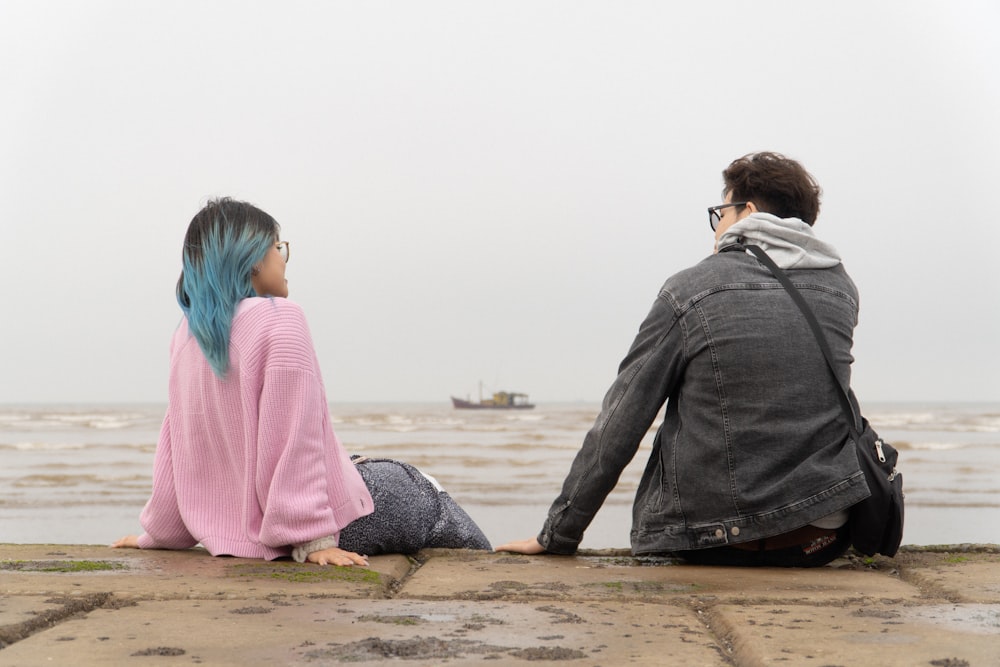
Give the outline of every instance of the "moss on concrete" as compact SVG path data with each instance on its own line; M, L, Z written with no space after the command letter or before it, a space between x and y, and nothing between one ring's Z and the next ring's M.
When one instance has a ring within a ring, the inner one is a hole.
M78 573L125 570L129 568L125 563L113 561L91 560L6 560L0 562L0 570L28 572L61 573Z
M358 617L358 621L382 623L396 625L411 626L426 623L424 619L419 616L413 615L390 615L371 614L367 615L362 615Z
M241 578L245 577L283 580L294 583L343 582L380 585L382 581L381 574L367 568L355 567L302 565L295 563L246 563L226 567L226 576Z
M641 580L635 581L612 580L608 581L584 583L583 587L602 589L618 593L675 593L696 592L703 587L699 584L650 581Z

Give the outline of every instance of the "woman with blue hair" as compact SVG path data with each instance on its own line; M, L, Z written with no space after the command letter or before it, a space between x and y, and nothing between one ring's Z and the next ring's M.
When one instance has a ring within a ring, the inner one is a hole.
M270 559L288 556L322 565L368 565L366 554L411 553L425 547L490 549L489 542L468 515L431 478L405 463L382 459L350 458L335 434L311 336L301 307L289 301L285 271L290 243L280 240L278 223L267 213L245 202L225 198L209 202L191 221L183 244L183 270L175 292L184 317L171 342L169 403L156 450L152 494L139 518L145 533L120 539L112 547L186 549L200 543L210 554Z

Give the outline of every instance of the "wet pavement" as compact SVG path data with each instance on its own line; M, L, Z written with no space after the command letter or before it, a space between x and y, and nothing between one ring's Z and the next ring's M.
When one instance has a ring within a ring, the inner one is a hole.
M633 558L621 550L589 551L573 557L517 555L430 549L415 556L373 556L370 568L344 568L211 557L199 549L180 552L117 550L99 546L0 545L0 665L337 665L348 663L419 665L508 665L613 666L626 664L735 666L782 665L848 666L859 665L966 667L1000 664L1000 546L905 547L895 559L848 556L816 570L744 569L684 565L668 559Z

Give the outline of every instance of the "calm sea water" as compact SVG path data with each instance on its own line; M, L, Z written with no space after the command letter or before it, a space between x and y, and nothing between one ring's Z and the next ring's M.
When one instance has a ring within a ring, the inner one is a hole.
M333 404L334 426L350 452L404 459L436 477L480 525L494 544L536 534L577 450L600 408L595 404L542 405L531 411L458 411L445 404ZM140 532L137 516L148 496L155 445L164 410L163 405L91 406L36 405L32 406L0 406L0 543L106 544L123 535ZM1000 543L1000 404L870 404L864 410L878 432L899 449L907 499L906 544ZM583 548L628 547L632 500L650 449L657 422L584 538Z

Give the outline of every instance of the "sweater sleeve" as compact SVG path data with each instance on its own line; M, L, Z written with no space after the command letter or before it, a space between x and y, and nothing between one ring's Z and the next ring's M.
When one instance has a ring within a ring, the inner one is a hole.
M257 498L263 513L259 536L262 543L272 547L300 545L329 537L335 545L343 526L358 516L371 512L371 500L363 483L352 485L350 475L360 478L333 432L329 417L329 411L310 335L300 310L296 310L283 317L280 331L274 330L263 371L263 377L258 404L258 439L255 484ZM368 510L351 511L351 504Z
M263 516L260 534L261 541L268 546L277 547L304 543L340 532L334 524L327 486L328 464L320 410L328 409L323 404L319 380L306 370L277 367L266 372L260 403L256 489Z
M138 538L139 547L145 549L186 549L195 546L198 542L188 531L181 516L178 504L173 469L170 423L170 409L169 406L161 428L155 456L152 494L140 516L140 522L146 532Z

